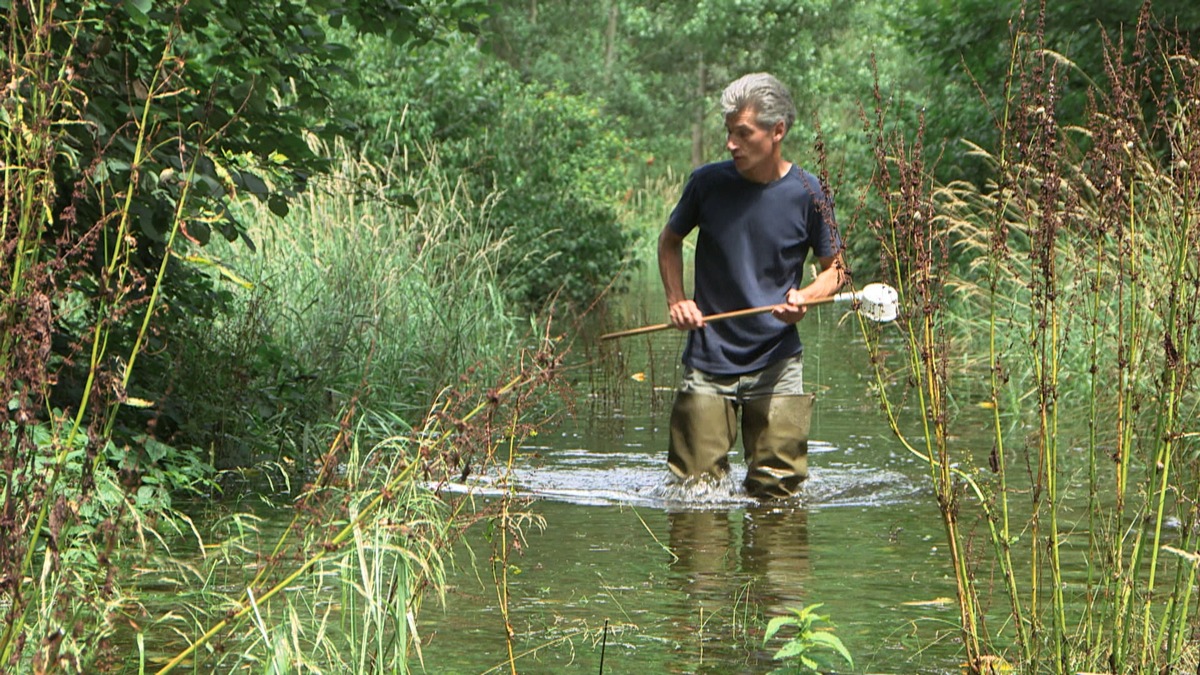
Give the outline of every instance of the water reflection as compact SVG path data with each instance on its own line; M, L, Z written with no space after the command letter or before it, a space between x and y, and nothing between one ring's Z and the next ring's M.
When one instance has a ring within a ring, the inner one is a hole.
M798 606L805 596L804 590L808 585L811 574L808 535L808 511L798 507L776 507L750 510L743 515L744 531L741 559L743 571L760 579L756 601L767 614L781 613L789 607Z
M680 672L723 672L717 664L735 659L746 667L761 666L762 673L771 668L771 652L762 649L760 629L770 617L786 613L788 609L802 606L811 578L807 510L801 506L772 504L734 511L688 510L668 512L669 547L675 558L670 567L674 586L680 593L679 621L676 636ZM705 664L712 664L712 670L705 670Z
M702 599L722 596L727 582L727 575L736 570L733 542L734 538L729 513L714 511L681 511L667 514L669 526L669 548L676 557L671 567L686 584L680 589Z

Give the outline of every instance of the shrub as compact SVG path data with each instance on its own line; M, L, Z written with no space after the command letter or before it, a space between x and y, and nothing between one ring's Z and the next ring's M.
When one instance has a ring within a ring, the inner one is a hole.
M344 89L341 105L364 111L358 140L379 160L403 155L395 149L436 141L446 170L462 178L477 202L498 194L494 209L476 224L508 242L499 265L506 297L526 307L537 307L556 294L572 303L589 303L619 272L632 244L632 237L620 224L617 208L630 186L633 149L618 120L604 115L593 101L520 82L510 68L460 40L416 54L403 53L384 41L367 38L360 40L364 87Z

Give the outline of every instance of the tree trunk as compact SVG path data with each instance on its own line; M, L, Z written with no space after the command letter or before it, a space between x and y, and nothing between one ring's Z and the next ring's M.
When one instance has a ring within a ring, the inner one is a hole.
M705 163L704 126L704 119L707 109L706 99L707 93L706 72L706 64L702 53L698 60L695 115L692 125L692 142L691 155L693 167L698 167Z
M605 79L606 83L611 83L613 70L615 59L615 50L616 36L619 14L619 6L617 0L610 0L609 4L604 67Z

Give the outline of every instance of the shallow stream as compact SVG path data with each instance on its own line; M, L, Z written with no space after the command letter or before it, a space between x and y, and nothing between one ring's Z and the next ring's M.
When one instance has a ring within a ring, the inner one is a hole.
M508 583L509 622L519 673L599 673L621 673L765 673L782 664L771 659L783 640L762 644L763 629L770 618L818 602L855 660L854 673L960 673L952 572L940 547L944 535L935 503L925 488L927 467L900 447L884 423L857 322L842 320L847 309L831 305L809 315L803 324L806 389L817 393L810 447L811 475L799 500L765 505L733 493L685 494L665 488L666 427L683 335L671 330L595 346L587 356L597 364L575 385L580 399L574 415L541 432L519 451L507 480L482 476L471 484L482 496L507 490L533 500L521 508L544 518L543 528L527 526L520 550L511 556ZM489 562L493 547L475 537L473 551L460 550L445 609L430 599L422 613L423 657L430 673L509 672L505 625ZM634 326L663 320L634 304L616 320Z

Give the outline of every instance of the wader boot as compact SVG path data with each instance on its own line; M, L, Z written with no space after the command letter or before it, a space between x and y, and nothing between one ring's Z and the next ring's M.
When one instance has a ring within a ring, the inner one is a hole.
M744 400L742 407L742 427L747 471L744 486L749 495L763 499L788 497L794 494L808 475L807 464L808 436L814 399L812 394L799 395L773 395Z
M724 477L730 470L728 454L736 439L737 430L735 409L731 400L718 395L678 392L671 411L668 465L673 474L682 479L706 476L716 479Z

